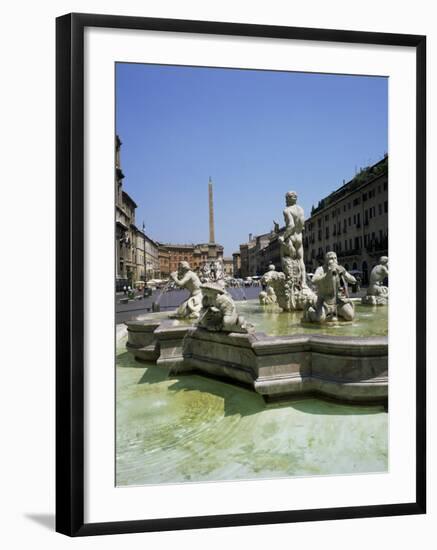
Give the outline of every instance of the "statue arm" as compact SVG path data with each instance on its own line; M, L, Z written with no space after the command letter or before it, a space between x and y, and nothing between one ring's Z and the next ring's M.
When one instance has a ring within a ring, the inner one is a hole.
M344 270L342 274L342 275L347 283L352 284L356 284L356 278L349 273L345 270Z
M180 279L174 278L174 281L177 285L182 287L186 285L190 279L192 274L188 273Z
M313 283L316 283L322 280L325 276L325 275L324 271L322 267L318 267L320 268L317 268L313 277L312 280Z

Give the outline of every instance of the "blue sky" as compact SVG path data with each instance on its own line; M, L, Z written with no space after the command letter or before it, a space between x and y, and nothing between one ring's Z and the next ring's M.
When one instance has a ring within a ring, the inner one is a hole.
M121 157L125 189L137 203L136 221L139 228L145 222L146 232L154 239L164 242L208 242L208 180L211 175L214 187L216 241L224 245L225 255L230 256L251 233L260 234L271 230L273 218L281 223L285 191L295 190L308 218L312 205L353 177L357 169L378 161L388 149L388 79L381 77L373 77L132 64L119 63L116 67L116 130L122 141Z

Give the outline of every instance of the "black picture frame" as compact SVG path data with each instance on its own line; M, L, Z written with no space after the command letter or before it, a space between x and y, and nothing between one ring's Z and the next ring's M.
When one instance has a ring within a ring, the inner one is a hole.
M56 274L57 279L56 300L56 531L71 536L78 536L281 523L416 514L423 514L426 510L426 295L426 189L426 36L244 24L73 13L57 18L56 23L56 160L57 199ZM336 508L155 519L100 523L84 523L84 237L84 31L85 27L97 27L222 35L400 46L415 49L417 65L416 82L416 243L417 249L416 332L416 501L404 503Z

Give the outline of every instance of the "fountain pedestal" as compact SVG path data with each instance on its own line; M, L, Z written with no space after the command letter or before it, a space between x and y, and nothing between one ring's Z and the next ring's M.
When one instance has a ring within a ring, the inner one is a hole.
M128 327L128 350L139 360L155 360L157 365L168 368L170 372L196 371L245 385L268 399L291 398L307 395L321 395L347 402L364 403L386 403L388 394L388 338L383 336L359 338L345 336L301 335L274 337L257 332L251 333L234 333L214 332L173 321L163 321L151 333L152 324L148 323L146 330L139 330L140 322L132 321L126 323ZM153 349L156 359L147 354L146 348Z

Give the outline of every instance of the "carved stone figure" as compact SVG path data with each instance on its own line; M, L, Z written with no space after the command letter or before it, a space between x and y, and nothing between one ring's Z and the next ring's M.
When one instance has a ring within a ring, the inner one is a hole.
M185 318L194 319L198 318L202 305L202 298L201 283L197 275L191 270L188 262L184 261L179 262L178 271L170 274L170 276L177 286L187 289L190 293L189 298L182 303L178 308L175 313L170 315L171 318Z
M277 299L275 291L272 285L273 281L278 275L276 271L275 265L270 264L267 272L262 276L261 281L262 285L265 286L265 291L261 291L259 294L259 301L261 305L269 305L277 303Z
M304 309L308 301L313 301L314 294L307 284L304 260L303 239L302 234L304 226L304 211L297 203L297 195L295 191L290 191L285 194L286 202L286 207L283 212L285 224L285 229L282 234L280 233L279 224L275 222L275 231L278 235L278 240L280 244L281 265L285 278L272 278L272 285L275 291L279 305L283 309L287 311Z
M372 270L366 295L362 299L362 303L366 305L388 305L388 287L383 285L384 280L389 277L388 264L388 256L382 256L379 260L379 262Z
M210 267L208 262L205 262L200 268L200 276L202 283L205 282L209 281L210 277Z
M210 331L249 333L253 330L253 326L245 322L243 317L239 316L234 302L231 296L217 283L206 283L200 286L203 294L202 308L197 325Z
M355 312L353 302L348 298L347 287L347 283L355 284L356 280L346 269L338 264L336 252L328 252L325 256L325 260L324 265L318 267L313 277L312 282L315 286L317 290L317 296L313 303L307 305L303 318L303 322L314 322L321 323L327 321L335 321L340 318L346 321L352 321L355 316Z
M200 278L202 283L214 282L218 282L223 288L225 287L223 266L221 260L213 260L204 263L200 269Z

